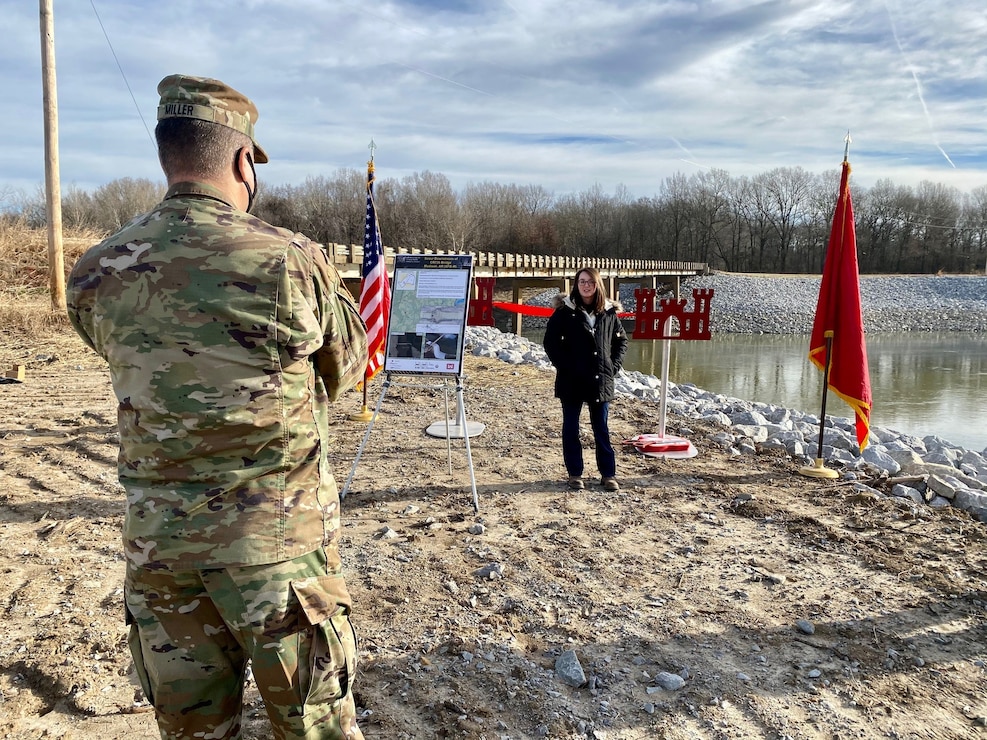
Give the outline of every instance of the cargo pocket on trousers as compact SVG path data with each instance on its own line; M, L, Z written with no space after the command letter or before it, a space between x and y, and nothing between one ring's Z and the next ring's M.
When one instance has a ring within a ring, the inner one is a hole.
M306 706L332 704L344 698L350 692L355 676L357 645L356 636L348 615L349 609L348 604L339 604L333 594L343 580L336 576L292 581L291 587L298 599L308 625L305 629L309 634L308 655L299 655L298 676L300 693Z
M140 638L139 627L129 608L125 606L125 623L129 626L128 643L132 658L137 679L147 701L153 706L154 702L143 654L143 649Z

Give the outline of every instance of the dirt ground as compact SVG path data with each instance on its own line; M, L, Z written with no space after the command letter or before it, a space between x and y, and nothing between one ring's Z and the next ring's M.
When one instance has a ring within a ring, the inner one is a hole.
M474 512L464 441L429 437L424 428L446 418L444 391L431 385L391 385L343 505L343 553L362 645L356 693L367 738L799 738L976 738L987 732L987 527L957 509L935 510L855 491L851 484L801 477L797 464L774 453L736 458L709 443L712 428L670 416L669 431L685 426L700 455L687 460L661 460L622 450L617 461L622 491L605 494L596 482L582 493L564 489L559 433L560 416L548 373L471 356L466 363L466 417L487 427L470 442L480 512ZM115 408L104 365L68 333L35 343L0 330L0 370L26 363L26 382L0 385L0 605L0 738L89 738L135 740L157 737L153 716L130 680L122 605L121 525L124 497L115 475ZM361 403L355 392L337 405L335 470L341 487L347 480L367 425L347 418ZM657 429L657 405L620 399L611 412L614 439ZM574 687L556 674L556 659L573 650L587 681ZM270 737L262 705L251 690L246 738ZM371 407L380 395L379 380L371 387Z

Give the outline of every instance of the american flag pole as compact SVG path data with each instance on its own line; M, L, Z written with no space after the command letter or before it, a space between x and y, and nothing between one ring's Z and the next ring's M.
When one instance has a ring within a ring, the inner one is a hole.
M371 378L370 365L370 359L368 355L368 363L365 369L364 379L362 393L363 399L360 413L361 417L365 417L369 414L368 403L368 392L369 382ZM368 208L370 202L373 178L374 162L374 151L376 147L372 139L368 147L370 150L370 158L368 164L368 176L367 180L368 196ZM361 304L362 302L362 283L361 285ZM365 250L366 248L366 236L365 238Z
M368 362L365 369L363 385L363 402L361 412L350 417L355 420L370 420L371 416L368 407L368 386L373 377L383 368L386 343L386 334L391 302L390 287L374 198L374 154L375 144L372 140L369 146L371 155L368 165L366 192L366 210L361 289L359 305L360 315L367 327L368 341Z
M368 389L370 380L369 373L369 366L365 369L365 373L362 392L362 403L360 413L361 418L369 413L368 402Z

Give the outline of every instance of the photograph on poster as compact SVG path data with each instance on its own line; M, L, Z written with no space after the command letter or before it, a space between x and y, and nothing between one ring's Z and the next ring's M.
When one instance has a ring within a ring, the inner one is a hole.
M458 359L459 339L459 333L448 333L438 334L430 333L425 336L423 353L422 357L430 357L443 360L454 359Z

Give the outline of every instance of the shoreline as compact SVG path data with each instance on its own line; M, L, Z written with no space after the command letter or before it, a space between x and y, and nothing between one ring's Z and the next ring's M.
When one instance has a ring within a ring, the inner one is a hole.
M987 524L987 459L984 452L971 451L932 435L921 438L880 427L871 427L869 443L861 455L858 451L853 419L828 415L823 435L823 460L859 491L881 496L882 492L860 481L864 478L891 481L901 478L903 482L895 483L891 495L936 508L956 506ZM693 434L688 425L689 418L719 425L723 430L709 440L735 456L754 455L767 450L781 451L803 468L813 465L818 448L820 423L819 416L761 402L752 402L712 393L690 384L668 383L666 411L682 420L667 419L666 428L686 438ZM541 344L491 327L467 327L467 352L515 365L523 364L554 372ZM615 382L618 396L658 404L661 396L661 379L644 373L621 371Z
M968 450L931 434L921 438L876 426L870 429L869 443L861 455L857 449L853 419L828 415L823 440L823 460L837 468L845 481L868 476L894 480L896 476L917 479L915 485L895 484L892 495L935 507L957 506L987 523L987 450ZM793 460L807 466L813 463L819 440L819 416L777 406L714 394L692 385L669 383L666 400L668 412L683 419L679 435L688 436L688 419L711 421L724 428L712 441L739 456L769 449L783 451ZM865 327L878 325L890 331L987 331L987 277L953 278L860 278ZM695 286L715 289L711 322L715 334L718 316L721 333L750 333L754 331L725 331L724 326L751 328L773 316L771 327L789 329L764 333L809 334L816 299L807 304L807 296L818 289L819 279L750 277L718 275L687 281L682 290L684 296ZM539 343L491 327L467 327L467 350L475 355L497 359L510 364L527 364L554 371ZM616 381L618 395L657 404L661 393L661 379L644 373L622 371ZM792 331L809 317L808 329ZM924 296L925 304L916 307L916 293ZM800 315L790 312L795 305L803 307ZM755 304L748 297L758 295L763 299ZM881 493L857 481L856 486ZM937 322L934 327L925 323L932 317ZM537 298L551 300L548 291ZM916 323L929 329L912 328Z
M987 332L987 275L977 276L860 276L860 289L865 333L939 332ZM714 293L711 304L710 327L713 333L764 334L810 334L821 280L819 276L771 276L736 273L715 273L710 275L684 279L680 287L680 298L691 302L693 289L712 289ZM618 298L627 311L634 308L634 285L622 285ZM549 306L556 290L547 290L527 300L532 305ZM526 317L525 324L537 326L545 320Z
M936 332L987 332L987 276L860 276L860 289L862 313L866 333ZM738 333L810 334L818 298L821 277L769 277L734 274L718 274L683 281L681 296L691 298L691 289L714 289L710 324L713 332Z

